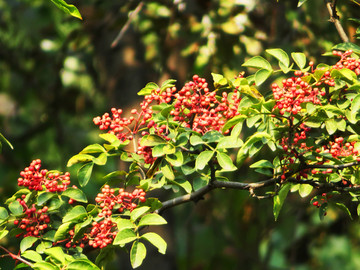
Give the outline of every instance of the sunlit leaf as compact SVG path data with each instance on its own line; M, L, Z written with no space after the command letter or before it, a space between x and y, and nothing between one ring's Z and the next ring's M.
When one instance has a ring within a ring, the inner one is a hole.
M275 219L276 220L277 220L281 209L289 191L291 186L290 184L285 184L280 190L278 194L273 198L273 211Z
M304 53L297 53L293 52L295 53L291 53L291 56L299 68L302 69L305 67L306 63L306 57Z
M82 17L80 13L77 8L73 5L68 4L63 0L51 0L57 7L67 14L68 14L74 17L78 18L82 20Z
M155 246L156 247L157 247L159 252L163 254L165 254L167 246L167 244L163 238L159 235L155 233L151 232L150 232L142 235L141 238L145 239Z
M237 168L233 163L232 159L226 154L221 152L217 152L216 158L223 170L229 171L233 171L238 169Z
M283 50L278 48L276 49L268 49L265 51L274 57L281 63L286 67L289 67L290 62L288 54Z
M132 246L131 250L130 251L130 259L132 267L135 268L139 267L142 263L146 256L146 248L144 244L138 241L135 241Z
M207 150L202 152L196 157L195 166L196 170L203 170L208 163L212 157L214 153L215 152L211 150Z
M255 56L248 60L244 63L241 65L243 66L256 68L261 69L265 69L271 71L272 71L272 68L270 64L267 60L260 56Z
M32 247L35 242L39 240L39 238L31 236L30 236L23 238L21 242L20 243L20 251L23 252L29 248Z

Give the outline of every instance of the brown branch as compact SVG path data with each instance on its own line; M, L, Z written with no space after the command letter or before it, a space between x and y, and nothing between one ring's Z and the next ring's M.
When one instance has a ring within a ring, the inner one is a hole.
M4 250L12 259L17 260L26 264L32 268L35 266L30 262L26 260L21 257L14 254L2 246L0 246L0 249Z
M142 0L135 9L136 10L132 11L127 21L120 31L119 33L113 42L112 41L111 48L115 48L116 47L123 36L128 29L131 23L134 19L136 16L141 10L144 5L144 3Z
M227 188L245 190L250 190L255 191L254 190L272 185L280 181L280 177L277 177L254 183L231 182L217 181L218 180L213 181L209 184L192 193L171 199L162 203L162 207L155 212L160 214L167 209L185 203L192 201L196 202L203 198L204 195L217 188Z
M196 202L202 199L204 195L215 189L224 189L228 188L232 189L247 190L249 191L251 196L260 199L268 198L274 196L275 194L260 196L256 195L254 191L255 190L274 185L277 183L283 183L306 184L310 185L319 190L326 191L337 191L341 192L360 191L360 185L356 185L348 187L339 185L337 183L329 182L320 183L320 182L309 180L298 180L293 177L288 177L286 181L282 182L281 177L275 177L263 181L252 183L235 182L231 181L227 182L223 181L218 181L216 180L211 182L207 185L192 193L188 194L168 200L162 203L162 207L155 212L160 214L164 211L175 206L192 201ZM357 162L338 165L331 165L336 167L342 166L343 169L345 165L349 168L350 164L355 165L359 164Z
M336 0L331 1L329 0L325 0L327 9L329 13L330 17L330 22L334 23L335 26L339 35L343 42L349 42L349 39L342 26L339 20L339 16L337 15L336 6Z

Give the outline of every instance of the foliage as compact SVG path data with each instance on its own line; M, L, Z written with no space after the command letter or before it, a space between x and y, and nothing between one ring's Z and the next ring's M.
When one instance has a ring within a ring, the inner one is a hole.
M275 70L264 57L255 56L242 65L259 69L256 73L245 78L241 75L229 80L218 74L213 74L215 90L210 90L206 80L196 75L178 91L174 85L174 80L165 81L161 86L151 82L138 93L145 98L140 104L141 110L132 109L130 118L122 117L122 110L113 108L109 114L94 118L94 123L107 133L99 135L106 144L91 144L69 160L68 167L79 163L78 178L82 188L90 181L94 165L105 166L110 158L117 158L130 163L129 171L115 171L103 177L105 184L95 199L96 204L83 205L89 201L83 192L75 186L70 187L70 174L41 169L41 160L35 160L21 172L17 184L24 187L6 201L10 214L6 208L1 208L3 238L9 233L23 238L20 244L21 256L11 255L17 260L29 259L28 265L34 268L48 267L55 269L81 264L88 269L99 269L83 255L86 248L110 249L131 244L130 255L131 264L135 268L141 265L146 255L146 248L142 241L146 240L153 244L163 254L166 250L166 243L161 236L153 232L141 233L142 227L167 224L159 213L170 207L199 197L215 188L228 187L248 190L256 197L259 188L272 187L265 193L274 199L274 215L276 220L289 191L298 192L301 197L313 195L312 204L319 208L319 216L324 217L329 203L341 207L351 216L347 207L332 196L346 192L358 201L359 142L357 127L358 122L360 59L352 50L332 52L341 59L333 66L322 64L307 63L306 58L302 53L292 53L293 64L288 56L282 49L272 49L267 52L279 60L279 69ZM238 170L247 157L256 157L267 146L275 155L269 159L260 159L249 166L257 172L270 178L261 182L247 183L231 172ZM254 87L263 83L271 74L277 72L294 72L295 76L282 80L281 84L272 84L272 93L265 98ZM161 203L155 198L145 198L146 192L162 188L171 189L178 193L180 188L190 195L180 196L178 202L173 200ZM239 138L244 126L254 132L244 140ZM132 186L138 186L131 193L124 191ZM34 251L45 256L30 256ZM311 193L313 188L322 196ZM133 141L133 149L127 148ZM293 69L295 63L299 69Z
M360 61L359 57L360 49L356 44L346 42L334 46L330 55L338 58L338 62L333 65L308 61L304 53L294 52L289 55L283 49L267 49L265 57L257 55L246 61L241 65L256 73L244 77L245 71L232 78L216 73L212 73L214 87L210 86L205 78L194 75L191 81L178 90L175 80L166 80L160 86L155 83L148 83L138 94L144 98L138 109L132 109L128 115L123 109L112 108L110 113L94 118L93 122L104 132L100 136L103 142L89 145L67 162L68 167L78 166L77 176L80 186L70 185L70 173L41 169L41 160L35 160L19 174L18 185L23 187L5 202L6 207L0 207L1 239L16 237L21 239L19 256L0 246L12 258L20 262L17 268L30 266L35 269L99 269L105 266L111 253L118 249L128 249L132 268L142 265L148 250L145 244L150 243L164 255L168 245L152 226L167 224L162 215L165 210L190 201L197 201L215 189L235 189L248 190L251 196L261 199L273 198L273 215L277 220L289 194L297 193L318 209L321 220L334 207L340 208L352 218L352 214L343 198L349 195L358 206L359 190L359 132L358 128L360 101L359 91ZM95 198L86 195L85 187L100 176L94 173L100 167L109 168L110 172L102 176L102 188ZM146 195L157 190L173 191L176 197L170 200L161 200ZM258 175L259 181L246 181L239 172L246 166ZM113 160L128 163L125 170L112 170ZM275 78L270 91L263 94L262 87ZM76 9L64 11L79 18L80 14ZM67 8L72 7L61 1L52 1ZM87 255L95 251L98 256L94 260ZM199 67L208 62L207 58L199 62ZM2 142L12 145L1 135ZM164 8L160 14L168 16Z

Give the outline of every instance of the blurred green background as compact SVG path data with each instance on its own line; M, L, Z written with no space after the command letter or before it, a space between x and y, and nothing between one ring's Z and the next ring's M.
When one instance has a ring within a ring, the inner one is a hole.
M13 151L5 146L0 156L0 197L2 202L15 191L19 172L35 158L42 158L44 168L66 171L67 160L89 144L100 142L98 129L92 122L92 118L117 107L128 111L139 103L136 93L150 81L159 83L169 78L176 79L179 89L194 73L211 80L211 72L223 74L230 78L247 69L240 65L253 55L263 55L266 48L282 48L288 53L296 51L303 52L316 63L323 61L332 64L337 60L320 56L341 41L329 17L323 1L310 0L298 9L295 0L182 0L145 1L143 6L115 47L110 46L140 1L119 0L115 1L89 0L67 1L77 6L83 17L83 22L65 14L49 1L39 0L0 0L0 131L15 146ZM298 270L317 269L360 269L360 228L357 216L352 220L340 211L331 208L325 220L320 221L316 209L309 204L310 198L289 197L276 223L272 216L272 200L257 200L244 191L216 190L196 204L183 205L165 212L165 218L170 222L158 232L168 241L168 252L164 257L149 246L149 253L141 269L294 269ZM357 24L349 19L360 15L360 6L352 1L342 0L337 4L343 26L353 42ZM101 175L120 165L115 162L105 169L97 169L86 193L93 197L102 184ZM109 269L130 269L128 254L119 251L109 265ZM249 170L235 176L238 181L261 179ZM14 262L6 257L0 257L0 268L13 270ZM17 241L8 238L0 242L16 252ZM161 191L158 195L163 201L173 195ZM270 81L261 86L264 94L269 91ZM71 168L73 182L77 185L76 169ZM349 200L350 210L355 213L354 207Z

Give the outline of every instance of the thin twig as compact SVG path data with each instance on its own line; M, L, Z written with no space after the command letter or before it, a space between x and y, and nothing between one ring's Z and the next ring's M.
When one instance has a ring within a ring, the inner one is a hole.
M336 9L336 0L331 1L329 0L325 0L327 9L330 15L330 22L333 22L336 28L339 35L343 42L349 42L349 39L342 26L339 20Z
M32 268L35 266L30 262L26 260L21 257L14 254L2 246L0 246L0 249L4 250L12 259L20 261L26 264Z
M359 165L359 162L357 161L354 162L342 164L328 165L325 164L321 165L313 164L305 165L306 168L317 168L337 169L343 169L345 168L354 166Z
M135 9L136 10L132 11L127 21L120 31L119 33L113 42L112 41L111 48L115 48L116 47L123 36L128 29L131 23L134 19L136 16L140 11L144 5L144 3L142 0Z

